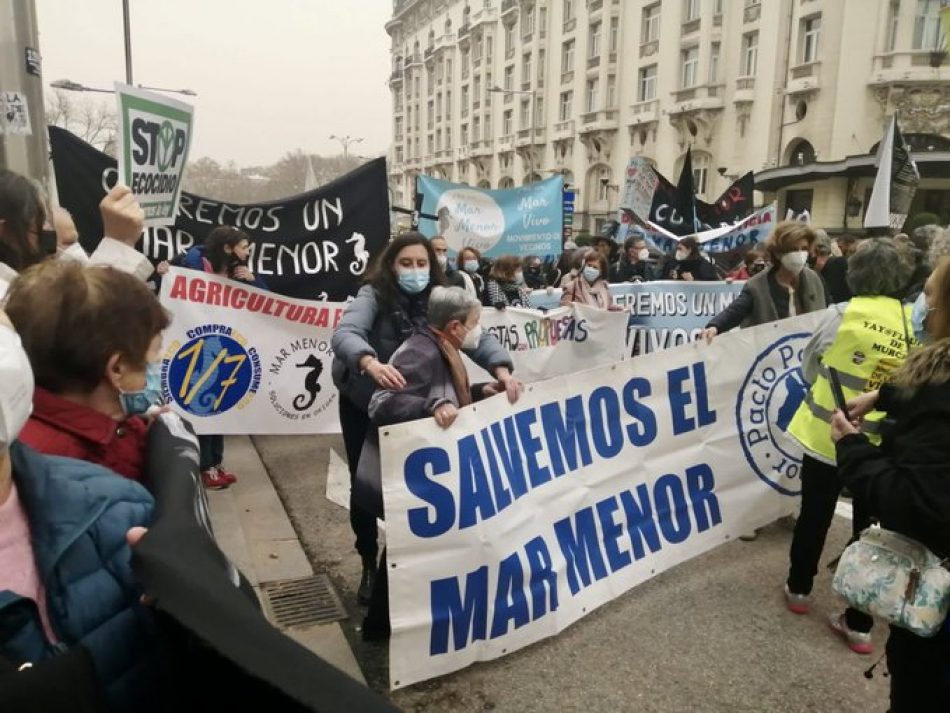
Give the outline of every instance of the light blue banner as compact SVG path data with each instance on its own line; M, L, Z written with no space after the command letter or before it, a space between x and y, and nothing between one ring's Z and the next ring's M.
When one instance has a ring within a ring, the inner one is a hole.
M744 282L702 282L657 281L641 283L620 283L609 285L615 303L629 311L628 340L632 355L644 354L696 341L710 319L727 307L741 291ZM549 294L544 290L534 291L531 296L532 304L541 309L552 309L558 306L561 292L558 288Z
M563 178L559 176L517 188L494 190L480 189L420 175L417 180L417 189L422 195L420 231L427 236L442 235L447 240L451 254L456 255L463 247L474 247L484 256L494 258L508 254L520 257L535 255L543 257L560 255L562 248L563 209L562 204Z

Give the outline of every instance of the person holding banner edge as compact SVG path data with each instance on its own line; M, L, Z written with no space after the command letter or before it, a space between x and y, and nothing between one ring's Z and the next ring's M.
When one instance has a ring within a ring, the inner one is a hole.
M827 290L820 276L807 266L807 260L817 237L815 230L808 224L797 221L785 221L778 224L765 243L765 250L771 262L769 267L749 278L734 301L708 323L703 333L706 343L710 343L717 335L740 326L749 327L827 308L829 301Z
M400 389L377 388L369 402L369 416L375 428L432 417L441 428L449 428L456 420L459 408L507 390L500 381L470 385L466 369L460 357L461 350L472 349L482 339L483 333L480 323L481 304L458 287L433 287L427 306L428 328L419 331L403 343L392 356L388 364L403 376L406 385ZM353 493L353 501L379 518L384 518L378 431L371 427L362 451ZM379 640L387 638L390 634L386 553L384 549L363 628L363 640Z
M622 308L615 306L607 279L608 265L606 257L600 251L590 250L584 256L584 261L580 273L563 288L560 300L560 306L569 306L574 302L612 311L622 311Z
M849 261L847 279L854 296L850 302L831 306L803 352L802 367L810 389L792 418L786 430L804 449L801 473L801 502L789 554L790 566L784 587L786 608L796 614L809 613L810 595L827 534L842 486L829 424L835 407L829 369L836 368L846 398L851 399L886 385L917 343L913 335L912 308L899 299L913 270L908 254L887 237L864 241ZM870 654L873 650L870 634L874 619L850 607L842 614L833 614L827 623L855 654ZM871 443L879 444L882 430L888 427L880 410L867 413L862 428ZM855 500L852 522L854 538L871 523L865 502Z
M352 486L355 480L360 456L370 430L368 408L374 388L399 389L406 387L406 381L399 371L387 363L399 346L415 333L428 327L427 309L430 292L436 286L444 286L445 279L430 241L420 233L408 232L391 241L367 276L366 283L348 306L334 333L331 345L333 350L332 376L340 394L339 404L340 420ZM357 599L364 604L369 603L376 575L378 550L376 516L353 501L351 488L350 523L356 537L355 546L362 560L362 572ZM513 362L494 334L483 333L475 348L467 352L472 359L504 385L510 401L515 402L523 386L512 376Z

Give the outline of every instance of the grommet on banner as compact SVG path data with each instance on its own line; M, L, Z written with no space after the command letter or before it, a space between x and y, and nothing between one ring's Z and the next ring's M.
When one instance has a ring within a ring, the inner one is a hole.
M384 436L388 436L389 435L389 431L384 431Z

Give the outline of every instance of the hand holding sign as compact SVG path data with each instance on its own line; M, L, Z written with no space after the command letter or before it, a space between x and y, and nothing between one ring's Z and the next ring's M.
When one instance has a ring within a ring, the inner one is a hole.
M142 208L133 195L131 189L127 186L118 184L106 195L100 203L100 210L102 217L104 233L106 237L112 238L132 247L137 243L143 231L145 216Z

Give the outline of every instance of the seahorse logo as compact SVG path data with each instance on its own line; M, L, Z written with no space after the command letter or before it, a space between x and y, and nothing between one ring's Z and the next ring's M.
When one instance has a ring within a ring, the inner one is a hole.
M309 370L304 379L304 388L306 393L299 394L294 398L293 403L294 408L298 411L304 411L310 408L314 403L318 394L321 390L319 379L323 371L323 362L316 355L310 354L304 362L296 365L299 368Z
M370 253L365 248L366 237L360 233L354 232L351 237L346 240L346 243L355 243L353 251L355 258L350 264L350 270L353 275L361 275L367 268L370 257Z

